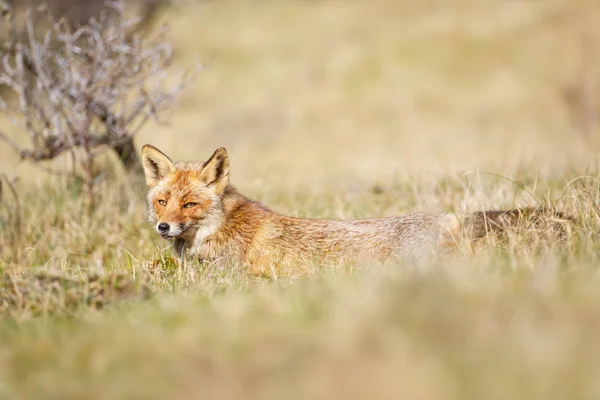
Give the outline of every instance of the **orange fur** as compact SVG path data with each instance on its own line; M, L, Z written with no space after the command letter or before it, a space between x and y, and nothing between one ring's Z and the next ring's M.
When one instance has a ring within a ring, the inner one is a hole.
M530 210L493 211L474 213L462 220L451 214L410 213L394 217L374 219L346 220L304 219L280 215L238 193L229 183L229 160L225 148L219 148L206 163L173 162L155 147L146 144L142 150L147 184L149 188L148 198L150 219L164 238L173 239L176 255L188 254L206 261L225 260L249 266L252 270L261 271L283 267L298 267L311 262L341 262L358 257L368 257L383 261L390 258L405 259L419 259L456 245L462 235L464 225L469 229L469 237L474 240L483 237L490 231L499 231L514 223Z

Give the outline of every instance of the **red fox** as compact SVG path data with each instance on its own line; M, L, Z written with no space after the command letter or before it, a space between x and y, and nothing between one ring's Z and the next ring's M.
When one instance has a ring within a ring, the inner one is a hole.
M412 213L386 218L349 220L304 219L281 215L239 193L229 182L229 159L225 148L219 148L205 163L173 162L163 153L151 145L145 145L142 149L145 177L149 190L148 196L149 218L162 238L174 240L173 248L177 257L187 254L206 261L224 260L244 265L254 270L262 270L280 266L293 267L316 261L338 262L361 256L384 260L394 257L401 259L417 259L455 246L461 235L472 241L482 238L492 231L501 231L526 216L536 223L544 216L556 221L564 218L561 213L541 208L527 208L504 211L484 211L472 213L463 218L448 213Z

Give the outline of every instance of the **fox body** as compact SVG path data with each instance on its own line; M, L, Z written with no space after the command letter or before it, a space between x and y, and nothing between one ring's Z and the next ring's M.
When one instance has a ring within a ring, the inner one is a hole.
M279 214L239 193L229 182L229 159L225 148L219 148L205 163L173 162L163 153L151 145L145 145L142 150L146 181L149 188L148 198L149 218L162 238L175 240L173 247L177 256L190 255L206 261L224 260L245 265L256 270L284 266L301 266L311 262L340 262L347 258L368 257L383 261L390 258L405 259L419 259L455 246L466 226L471 240L485 236L489 231L501 229L527 214L537 214L537 209L479 212L468 215L462 220L453 214L437 213L410 213L393 217L373 219L337 220L295 218Z

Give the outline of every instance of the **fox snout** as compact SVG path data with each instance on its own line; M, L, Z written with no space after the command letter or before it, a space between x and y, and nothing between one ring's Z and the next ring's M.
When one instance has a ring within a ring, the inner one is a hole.
M170 239L175 238L179 236L183 233L183 226L180 224L175 224L175 225L164 222L157 222L156 229L163 239Z

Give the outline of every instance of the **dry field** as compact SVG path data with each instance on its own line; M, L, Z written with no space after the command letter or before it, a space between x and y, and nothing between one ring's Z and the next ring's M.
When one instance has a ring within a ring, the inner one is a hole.
M180 3L161 17L170 24L180 66L201 60L205 67L162 124L150 125L137 138L137 144L152 143L177 159L204 160L218 146L226 146L231 158L231 180L242 192L283 213L298 216L349 218L388 216L410 211L464 211L544 204L574 215L573 229L562 242L544 240L538 231L521 232L420 265L315 266L301 275L290 270L270 279L251 278L238 266L223 268L195 263L177 266L167 245L146 222L145 189L142 181L125 176L110 156L102 160L109 173L97 185L98 208L92 216L86 213L82 188L18 160L0 143L0 172L16 177L22 220L17 235L16 203L4 186L0 214L0 398L73 399L159 398L280 399L600 399L600 236L598 140L579 129L580 116L564 103L565 85L588 86L600 77L600 3L589 0L427 0L423 1L309 0L213 1ZM20 133L2 120L0 127L18 137Z

